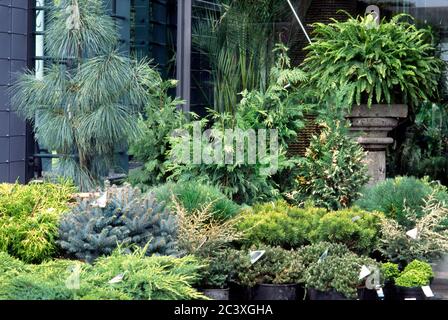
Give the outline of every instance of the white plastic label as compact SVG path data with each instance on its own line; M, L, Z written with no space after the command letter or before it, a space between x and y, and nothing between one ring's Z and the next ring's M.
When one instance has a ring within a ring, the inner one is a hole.
M261 251L251 251L249 254L251 262L251 264L253 264L259 260L264 254L266 252L263 250L259 250Z
M418 300L415 298L406 298L403 300Z
M122 281L124 276L123 274L119 274L108 282L109 284L113 284L118 283Z
M426 297L434 297L434 294L431 288L429 287L431 286L423 286L421 287Z
M417 228L415 228L411 230L410 229L407 233L406 231L406 236L407 234L410 238L414 239L417 239L418 235L418 231Z
M351 218L352 222L356 222L358 220L362 218L360 216L356 216L352 218L352 220Z
M359 277L360 280L363 279L371 274L371 272L369 268L364 265L363 265L360 272Z
M319 258L318 263L321 263L328 255L328 247L322 254Z
M376 289L377 294L379 298L384 298L384 293L382 288L377 288L379 289Z

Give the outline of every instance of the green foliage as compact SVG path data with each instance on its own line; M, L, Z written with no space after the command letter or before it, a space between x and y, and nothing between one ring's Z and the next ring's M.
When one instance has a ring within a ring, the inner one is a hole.
M33 124L37 139L51 151L60 155L58 172L64 176L72 178L82 190L91 189L114 165L114 152L126 148L128 141L138 138L138 110L149 102L149 90L158 76L146 61L137 62L120 53L116 25L104 8L101 0L86 0L84 1L63 1L50 12L48 27L46 31L45 44L48 55L52 57L52 65L47 68L42 79L36 78L34 71L29 71L20 77L14 88L14 103L20 113Z
M278 201L271 203L259 204L250 209L245 210L241 215L241 219L237 226L240 231L244 233L245 236L242 242L247 246L265 244L265 245L280 246L284 248L295 248L309 243L309 234L318 226L319 218L326 213L326 209L307 207L303 209L290 206L285 201Z
M425 286L429 284L434 275L432 268L430 264L419 260L414 260L406 266L402 273L398 277L395 282L397 286L408 287L418 287Z
M377 213L372 213L361 210L359 208L353 207L353 208L330 212L322 216L316 225L311 231L310 237L313 242L318 241L327 241L333 243L340 243L345 244L351 250L360 254L370 254L376 248L381 229L380 218L381 216Z
M199 278L199 272L203 266L197 259L191 256L187 256L182 258L177 258L165 256L158 256L144 257L146 250L138 250L130 255L124 255L117 251L108 257L100 257L95 264L84 276L86 287L81 286L79 294L87 299L96 299L103 296L109 297L112 292L112 297L119 298L123 297L131 300L180 300L203 299L203 296L191 287ZM123 275L123 280L112 284L108 282L119 275Z
M66 214L61 220L59 229L60 233L59 245L68 253L86 261L91 262L100 256L110 254L120 244L128 245L133 244L145 248L148 254L177 255L176 238L177 222L175 216L156 201L153 194L147 194L142 196L139 190L126 185L120 188L114 186L106 189L103 195L107 199L102 199L92 194L89 198L80 200L70 213Z
M209 101L209 105L213 105L215 110L219 112L233 113L237 110L238 94L245 90L267 89L268 84L269 70L273 63L274 55L265 48L271 48L272 37L276 33L270 26L276 16L285 12L276 0L249 1L233 0L222 0L219 13L209 10L205 12L205 17L193 26L193 43L209 60L211 67L211 73L214 92L214 101Z
M169 167L172 180L203 182L216 185L227 195L236 202L250 204L262 201L269 201L279 197L278 185L273 178L274 174L287 172L294 167L295 160L286 158L287 141L295 137L298 129L303 126L302 115L302 108L296 96L300 80L305 79L302 71L290 68L285 47L279 47L277 64L271 69L271 81L269 87L264 91L242 92L243 97L234 114L228 113L221 113L210 111L209 115L214 123L209 123L210 119L206 119L186 125L184 129L192 136L195 130L202 131L206 128L210 128L209 136L203 135L201 139L195 142L201 151L217 161L212 164L207 164L205 160L198 164L191 162L191 155L190 144L185 142L185 137L172 137L171 144ZM255 149L256 143L252 141L247 143L248 138L240 131L251 130L254 134L256 129L278 129L279 147L278 153L271 149L268 142L265 156L259 153L254 165L247 160L253 158L257 153ZM225 131L233 128L236 138L232 139L225 138ZM215 146L222 146L223 154L215 153ZM244 150L242 159L235 156L236 151ZM190 161L174 161L184 160L186 155Z
M56 239L58 235L58 222L62 212L68 209L68 204L75 190L71 183L62 181L58 184L44 183L40 184L38 183L30 184L25 186L17 184L0 184L0 251L4 251L17 258L30 263L39 263L52 257L57 253Z
M314 42L307 48L310 50L304 64L305 68L310 74L310 80L318 89L322 98L336 94L340 95L340 99L349 107L354 103L359 104L366 103L370 106L374 103L407 103L416 104L421 101L426 101L435 94L438 84L438 80L442 72L442 61L435 57L435 46L429 29L419 29L405 19L410 17L406 15L397 15L389 21L383 19L378 27L371 14L365 17L351 18L341 22L334 20L331 24L314 23Z
M141 118L139 124L142 133L137 139L133 141L130 147L130 153L137 160L144 163L142 168L131 170L129 177L131 184L136 185L143 189L166 182L167 176L166 163L167 159L166 155L169 148L169 135L174 133L175 130L180 128L186 123L187 119L186 114L178 107L185 102L178 99L174 99L168 94L168 90L175 87L178 83L174 80L164 82L158 74L157 85L151 88L151 99L145 110L145 118Z
M181 258L158 256L145 257L146 250L140 249L129 255L125 255L119 250L115 251L111 256L99 258L93 266L78 261L58 260L39 265L23 265L22 269L11 269L0 274L0 300L70 300L74 299L93 300L174 300L203 299L204 297L191 287L199 278L199 271L203 266L192 256ZM75 265L79 270L79 288L71 288L66 285L74 274ZM117 280L118 276L122 276L122 280ZM111 282L112 278L117 281Z
M399 224L409 228L414 227L414 223L410 214L414 214L418 217L422 217L424 206L430 195L434 196L436 200L442 201L448 206L448 193L445 188L436 182L430 182L426 179L417 179L413 177L397 177L379 183L373 187L369 188L365 188L362 192L362 196L355 204L363 209L371 211L379 211L385 213L386 217L396 220Z
M312 263L306 270L304 275L305 283L307 288L313 288L324 292L333 290L344 295L348 298L356 298L357 294L357 288L362 285L364 280L360 280L359 276L361 268L364 264L372 273L374 269L379 267L376 261L366 257L361 257L351 253L340 256L331 255L324 258L317 262Z
M411 117L411 124L402 135L404 141L392 150L394 152L389 152L388 165L393 176L411 174L417 177L422 177L427 176L432 180L439 180L443 185L448 185L448 104L426 103L418 106L415 117Z
M300 257L305 267L307 268L314 263L317 263L319 260L329 256L342 256L351 252L349 250L345 245L337 243L333 243L322 241L324 242L320 242L302 247L297 250Z
M395 280L400 274L400 272L398 264L392 263L391 262L381 263L381 268L382 274L383 274L385 279L391 281L395 281Z
M429 263L422 261L416 260L414 260L408 264L403 271L404 273L408 272L412 270L417 270L421 272L427 276L428 278L432 278L434 277L434 273L433 272L432 267Z
M235 251L227 249L228 250L220 250L211 255L208 259L208 264L201 273L201 279L198 284L198 287L202 288L219 289L223 289L227 288L231 278L235 271L233 263L235 258L232 255Z
M264 255L257 261L255 263L251 264L249 256L249 251L245 251L246 255L240 256L241 261L234 267L235 271L233 281L241 285L252 287L258 284L292 284L301 283L304 270L304 267L297 252L292 250L291 251L283 249L279 247L272 247L264 247L251 248L253 249L265 251Z
M417 231L417 235L415 239L407 235L408 229L400 225L395 220L384 218L381 222L381 237L378 245L378 249L388 260L399 263L405 264L415 259L427 261L432 261L441 258L448 250L448 233L446 223L448 216L448 207L436 200L431 195L423 207L421 218L412 218L410 221ZM409 217L413 216L409 213Z
M191 182L168 183L151 189L154 194L157 201L165 203L168 207L173 208L173 196L175 196L177 201L190 213L196 210L202 209L206 205L211 204L211 209L214 217L220 220L230 219L236 215L240 210L239 206L230 200L215 186L191 181Z
M362 147L348 135L347 131L339 121L335 121L334 123L326 124L319 136L314 136L304 158L300 160L298 169L299 173L297 179L297 190L292 193L292 197L296 203L302 204L305 200L309 199L313 201L315 205L334 210L347 207L360 196L359 190L368 182L367 168L364 162L364 153Z

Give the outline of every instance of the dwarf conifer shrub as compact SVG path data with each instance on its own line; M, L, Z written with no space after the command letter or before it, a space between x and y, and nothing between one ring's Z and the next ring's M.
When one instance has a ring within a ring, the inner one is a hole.
M62 213L67 210L70 200L75 189L71 183L62 181L58 184L46 183L39 184L37 183L27 185L11 184L0 184L0 251L6 252L15 257L29 263L38 263L49 259L57 253L58 249L56 242L58 234L58 222Z
M59 244L67 253L83 260L91 262L101 255L111 254L118 244L128 245L132 244L142 247L149 243L147 250L147 254L173 255L177 253L176 238L176 232L177 222L175 216L170 214L163 204L156 201L153 194L142 195L139 190L127 185L119 188L115 186L107 188L102 196L92 195L86 199L81 199L71 212L62 217L59 229L60 237Z
M310 243L310 232L318 227L319 218L327 212L326 210L312 207L301 208L290 206L284 201L277 201L277 202L255 205L253 208L244 210L241 215L241 218L237 226L240 231L244 233L245 237L243 238L242 243L247 246L264 244L265 245L280 246L284 248L293 248Z
M307 200L312 200L316 206L323 207L331 210L335 210L347 207L361 195L360 190L368 181L367 167L364 161L364 153L362 147L350 136L345 128L340 122L336 121L335 123L326 124L319 136L314 136L304 158L300 160L298 168L299 173L297 179L297 190L291 194L296 203L302 204Z

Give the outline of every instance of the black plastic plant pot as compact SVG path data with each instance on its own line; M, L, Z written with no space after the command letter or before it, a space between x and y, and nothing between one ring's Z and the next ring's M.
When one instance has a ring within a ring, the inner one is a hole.
M228 289L203 289L202 291L204 295L213 300L220 300L222 301L229 300L229 294L230 290Z
M408 288L410 287L405 287L397 286L396 288L397 292L397 296L398 300L426 300L428 299L425 295L421 287L414 287Z
M324 292L311 288L309 289L308 290L308 295L310 300L351 300L347 298L347 297L340 293L335 291L336 290L326 291Z
M379 298L376 290L364 288L358 288L357 290L358 298L359 300L363 300L372 301L380 300L380 298Z
M398 294L397 292L397 288L393 282L387 281L386 281L383 288L384 298L384 300L389 301L395 301L399 300Z
M253 288L253 293L252 300L297 300L297 284L260 284Z
M230 293L229 300L234 301L246 301L251 300L252 296L252 291L250 288L242 286L232 285L230 288Z

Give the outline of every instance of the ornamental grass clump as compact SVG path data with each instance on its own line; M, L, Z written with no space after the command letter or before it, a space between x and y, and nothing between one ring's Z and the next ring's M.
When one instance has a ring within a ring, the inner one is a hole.
M435 95L442 72L443 62L435 56L436 52L434 39L429 29L419 28L413 24L409 15L400 14L387 21L383 19L378 26L372 15L354 18L350 17L345 21L337 21L333 19L330 24L314 23L314 36L313 43L307 47L309 51L303 67L309 72L311 85L315 86L323 99L336 93L349 109L354 104L367 103L369 107L374 103L380 104L407 103L415 105L422 101L426 101Z

